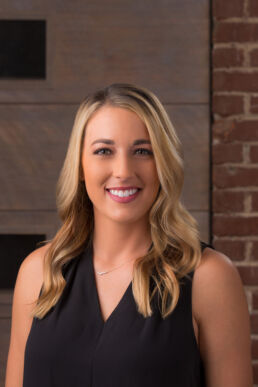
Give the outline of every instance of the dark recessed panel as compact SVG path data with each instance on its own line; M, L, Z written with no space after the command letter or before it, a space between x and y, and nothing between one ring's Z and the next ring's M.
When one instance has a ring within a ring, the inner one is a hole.
M0 246L1 244L0 263L1 267L0 274L0 289L13 289L18 272L20 266L25 257L34 250L43 245L37 245L38 242L45 240L46 235L28 235L0 235Z
M46 22L43 20L0 20L0 79L46 79Z

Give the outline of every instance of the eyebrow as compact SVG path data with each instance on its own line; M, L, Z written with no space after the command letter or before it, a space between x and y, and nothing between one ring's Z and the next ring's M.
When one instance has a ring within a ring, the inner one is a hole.
M114 145L116 143L112 140L108 139L101 138L103 139L98 139L92 142L91 146L96 143L102 143ZM151 144L151 142L149 140L145 139L138 139L134 141L133 144L134 145L147 144Z

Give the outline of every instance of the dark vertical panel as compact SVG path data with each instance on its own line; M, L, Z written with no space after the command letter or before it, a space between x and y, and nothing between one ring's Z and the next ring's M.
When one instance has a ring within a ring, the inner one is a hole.
M0 45L1 49L0 54L0 78L4 79L13 78L44 79L46 76L46 22L43 20L0 20Z
M0 289L13 289L19 268L23 260L27 255L38 247L39 247L38 242L45 240L45 235L0 235L1 254L0 255L0 264L1 268L0 273Z

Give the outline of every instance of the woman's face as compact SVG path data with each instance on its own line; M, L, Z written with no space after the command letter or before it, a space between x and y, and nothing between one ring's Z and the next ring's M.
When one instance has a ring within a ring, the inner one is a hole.
M157 195L159 187L159 182L153 153L147 128L137 114L129 110L117 107L105 106L96 111L87 124L82 153L82 165L86 189L94 209L94 215L103 216L118 222L134 222L144 217L148 217L148 213ZM141 188L132 196L130 190L134 188ZM107 190L112 188L119 192L113 192L114 196ZM131 195L123 198L124 192ZM124 188L131 187L127 193Z

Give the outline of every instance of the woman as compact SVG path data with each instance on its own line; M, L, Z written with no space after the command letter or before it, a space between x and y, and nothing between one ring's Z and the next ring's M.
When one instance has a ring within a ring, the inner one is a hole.
M25 259L18 273L13 302L13 324L7 371L7 387L16 386L31 387L83 387L138 387L142 386L177 387L203 386L214 387L252 387L250 347L249 314L243 287L238 272L228 257L200 241L197 223L180 201L183 182L183 168L181 144L164 108L156 96L144 88L128 84L114 84L87 97L77 112L65 160L57 186L57 208L63 224L50 243L36 250ZM33 300L32 295L37 299L30 305L22 315L22 302ZM11 384L10 368L16 375L15 383ZM18 333L18 321L26 328ZM22 376L21 367L24 352L24 371ZM19 352L15 360L14 347ZM33 320L29 324L28 312Z

